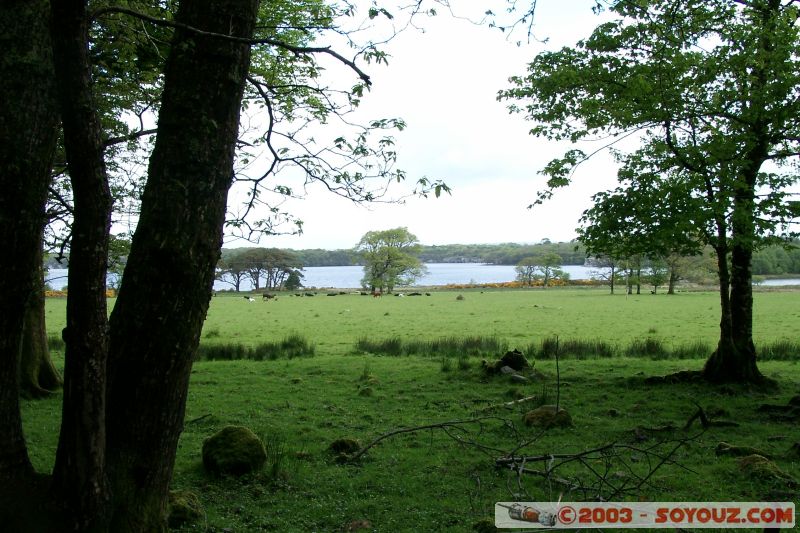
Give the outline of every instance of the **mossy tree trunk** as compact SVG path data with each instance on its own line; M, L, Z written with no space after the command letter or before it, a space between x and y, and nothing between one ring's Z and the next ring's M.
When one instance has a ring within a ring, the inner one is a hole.
M32 469L27 453L19 412L19 361L25 312L36 286L37 259L41 244L39 236L45 221L45 204L52 163L57 141L58 121L55 104L50 41L47 30L48 18L48 3L42 0L8 0L0 4L0 95L14 95L0 101L0 223L0 239L3 249L0 259L0 353L0 487L15 487L18 481L32 475ZM0 497L0 517L5 513L8 500Z
M47 338L45 313L43 255L41 246L38 246L37 269L35 276L35 283L25 311L20 367L20 391L24 398L39 398L48 396L62 385L62 380L51 359Z
M113 497L111 529L118 533L165 530L168 493L179 436L182 430L189 375L212 292L215 270L220 254L228 190L232 182L234 150L238 132L240 106L250 59L250 45L177 29L165 70L165 82L157 135L142 201L142 211L110 324L111 337L108 374L108 465ZM181 2L175 21L206 31L247 38L253 36L258 0L226 0L214 2Z

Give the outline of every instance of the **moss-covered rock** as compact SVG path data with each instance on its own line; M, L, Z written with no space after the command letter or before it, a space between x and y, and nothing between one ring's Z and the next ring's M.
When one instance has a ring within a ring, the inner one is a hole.
M740 457L752 455L757 455L762 456L768 459L771 458L769 454L757 448L746 446L737 446L724 442L720 442L715 449L715 454L718 456L722 456L726 455L736 457Z
M517 371L522 371L530 368L531 365L523 353L516 349L515 350L506 352L500 360L498 366L499 367L507 366Z
M177 528L187 524L195 522L203 518L204 514L204 510L197 495L193 492L185 490L170 491L169 495L168 510L168 523L170 528Z
M346 438L341 438L334 441L330 444L329 449L336 454L351 454L361 450L361 444L359 440L354 438L344 437Z
M266 453L263 443L250 429L240 426L227 426L204 441L202 451L203 464L208 471L219 474L242 475L256 470L262 467L266 460Z
M778 482L791 487L798 487L798 482L793 478L784 472L772 461L761 455L753 454L738 459L738 463L741 471L750 476L766 481Z
M485 371L490 374L505 373L511 374L515 372L520 372L526 370L530 370L532 366L523 353L516 349L507 353L498 360L492 361L483 360L481 364Z
M545 428L558 427L568 427L572 426L572 420L570 414L565 410L561 408L557 409L555 405L544 405L526 413L523 418L524 423L529 426Z

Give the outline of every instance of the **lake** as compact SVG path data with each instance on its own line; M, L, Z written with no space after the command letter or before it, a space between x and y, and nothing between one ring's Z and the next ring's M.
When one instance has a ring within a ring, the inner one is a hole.
M417 281L418 286L438 286L450 284L489 283L513 281L516 275L513 265L490 265L478 263L427 263L428 273ZM359 288L364 269L360 266L331 266L329 267L307 267L304 271L303 285L307 287L328 288ZM58 289L67 284L66 269L51 269L46 277L53 288ZM589 279L594 268L576 265L567 265L562 268L570 274L571 279ZM771 279L762 281L761 285L773 286L800 285L800 279ZM217 281L214 286L215 290L223 290L233 288L230 284ZM241 290L250 290L251 286L245 279L241 286Z

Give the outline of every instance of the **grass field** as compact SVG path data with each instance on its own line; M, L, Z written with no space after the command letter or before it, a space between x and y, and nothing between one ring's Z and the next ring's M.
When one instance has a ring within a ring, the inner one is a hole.
M563 339L599 339L613 344L626 345L635 339L658 338L668 347L703 342L714 345L718 336L719 312L718 294L708 292L687 292L676 295L610 296L606 289L538 289L540 290L432 292L431 296L374 298L351 294L328 297L323 292L314 297L281 296L274 302L248 302L239 296L225 295L213 299L203 333L202 344L237 342L252 346L262 342L282 340L288 333L297 332L312 342L322 355L341 355L351 353L358 338L384 339L396 337L407 340L467 335L495 336L519 348L556 335ZM754 335L756 342L799 341L800 292L766 291L755 293ZM57 333L63 328L65 317L65 299L50 299L48 303L48 330Z
M700 384L647 385L645 377L702 367L703 359L615 358L559 361L561 387L558 391L555 360L537 360L530 382L519 384L502 375L486 376L476 357L450 364L437 356L386 357L356 352L358 339L432 340L444 337L493 336L512 347L525 347L556 335L562 339L597 339L625 346L637 339L657 338L667 346L716 341L718 317L717 294L692 292L675 295L610 296L602 290L566 290L433 292L431 296L370 298L357 295L281 297L275 302L248 302L237 296L214 298L202 337L202 345L276 342L295 332L315 346L315 356L269 361L197 361L192 374L184 431L179 447L173 487L195 491L205 507L206 518L186 530L233 531L347 531L369 522L368 531L470 531L478 520L493 517L494 502L584 499L555 482L494 467L494 459L515 449L517 454L574 453L613 442L626 447L617 457L595 457L559 467L557 476L591 485L598 480L593 472L606 472L603 491L634 485L653 469L649 448L663 455L687 440L639 489L624 496L631 499L681 501L799 501L796 482L743 471L736 459L714 454L719 442L756 447L775 458L775 464L788 476L800 480L800 457L787 451L800 440L798 424L773 420L755 408L762 403L783 404L800 392L800 353L790 361L761 361L760 369L780 382L780 389L768 391ZM240 479L211 477L203 471L200 454L203 440L227 424L248 425L268 443L271 467ZM755 334L758 343L799 342L800 292L757 292ZM26 435L36 467L44 472L52 466L59 422L60 396L23 404ZM430 429L387 438L354 464L343 464L327 449L333 440L347 436L365 443L395 428L477 418L483 420L448 430ZM556 394L573 419L573 427L543 431L524 426L522 413L541 403L555 403ZM720 420L735 421L740 426L681 429L696 409L695 401ZM48 329L55 334L64 325L64 300L47 300ZM513 408L494 407L522 396L535 398Z

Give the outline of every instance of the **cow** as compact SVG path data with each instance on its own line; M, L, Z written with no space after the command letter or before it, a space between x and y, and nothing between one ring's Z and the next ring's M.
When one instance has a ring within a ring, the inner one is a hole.
M247 296L243 296L243 298L249 302L255 302L255 299L251 297Z
M378 290L373 290L371 294L372 294L373 298L379 298L382 296L381 292L377 291Z
M277 296L272 294L264 293L262 295L262 301L277 300Z

